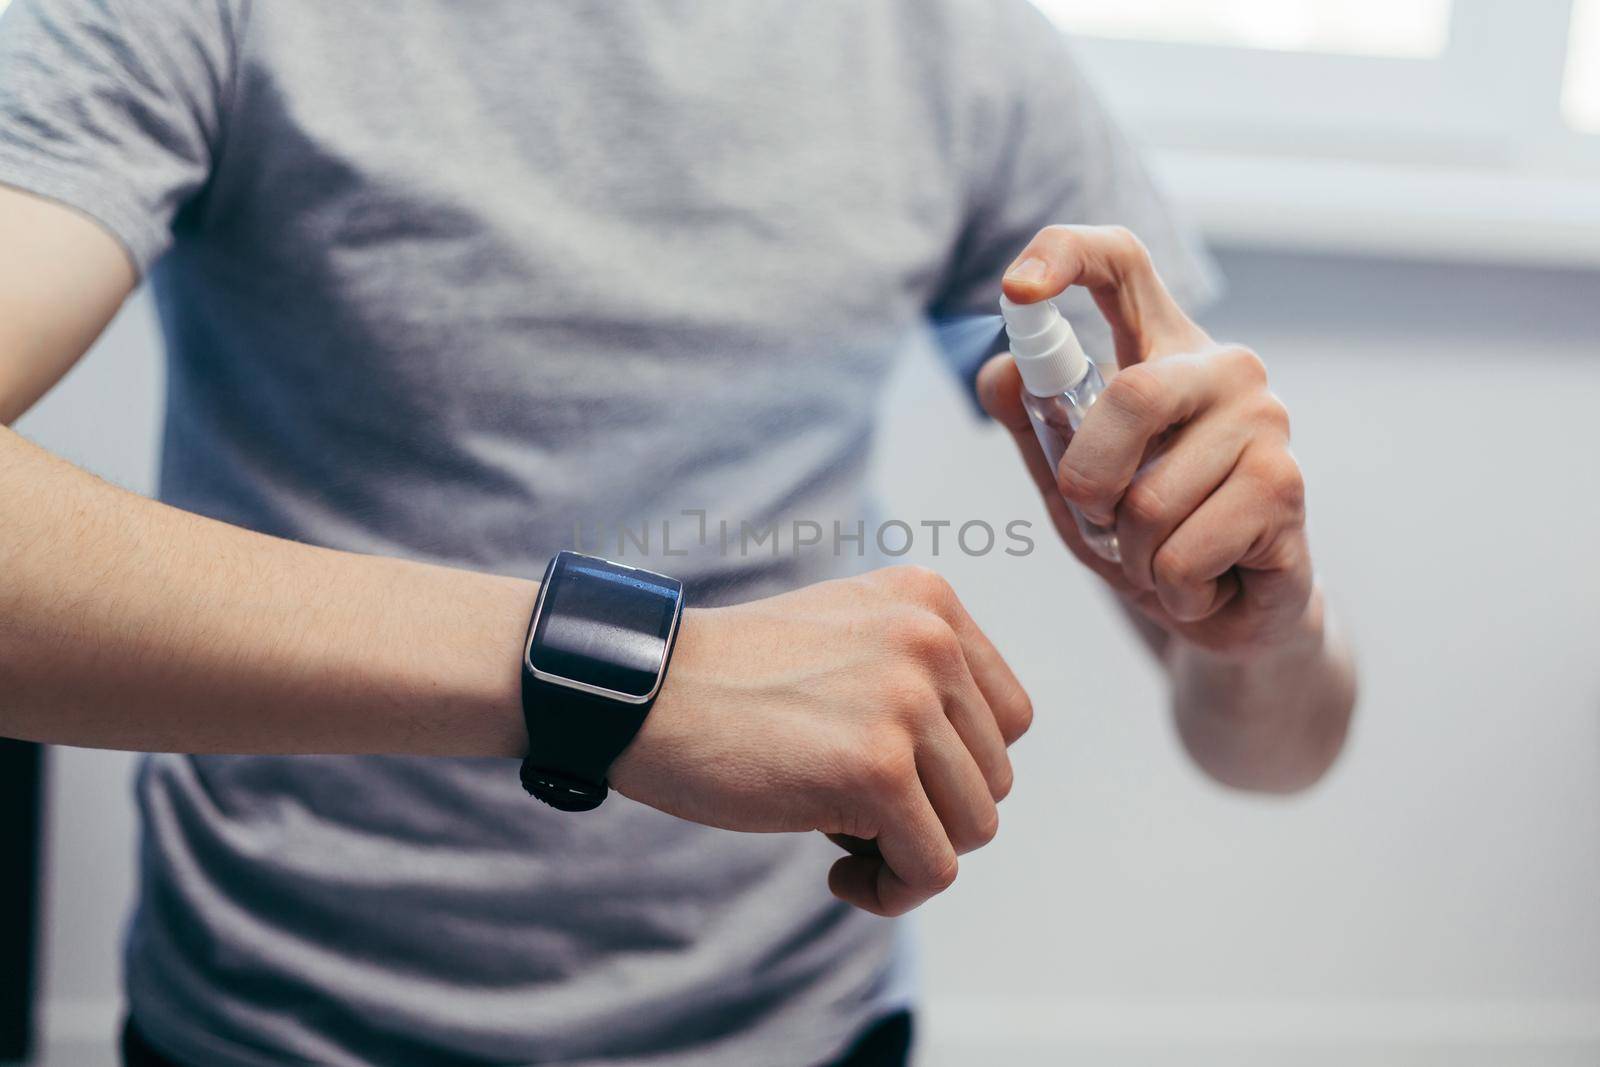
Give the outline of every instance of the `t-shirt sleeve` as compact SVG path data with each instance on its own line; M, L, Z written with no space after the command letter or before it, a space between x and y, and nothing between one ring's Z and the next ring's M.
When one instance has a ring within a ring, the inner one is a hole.
M1193 314L1220 293L1220 277L1196 238L1172 212L1135 148L1086 81L1062 33L1027 2L995 4L998 55L978 73L980 86L969 103L970 194L966 225L943 287L929 312L936 324L956 322L966 315L996 315L1002 273L1040 229L1056 223L1125 226L1141 238L1177 301ZM1110 330L1084 290L1073 290L1061 303L1092 357L1111 362ZM960 352L947 345L946 359L968 382L992 350ZM946 328L940 334L968 338L975 331Z
M96 220L125 246L142 275L169 246L178 214L205 186L221 139L226 100L233 81L236 12L223 0L15 0L0 18L0 183L60 202Z

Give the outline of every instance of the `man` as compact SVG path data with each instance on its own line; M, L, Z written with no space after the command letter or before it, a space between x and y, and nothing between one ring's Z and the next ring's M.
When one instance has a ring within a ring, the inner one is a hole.
M1019 0L832 2L331 5L283 0L17 0L0 25L0 414L9 423L64 374L145 275L160 305L171 367L160 504L110 488L8 432L0 433L0 732L44 741L154 751L139 776L143 875L126 956L132 1060L209 1067L299 1063L819 1064L903 1061L911 996L893 917L952 884L959 855L990 840L1032 706L1002 658L937 576L822 553L723 554L711 539L645 560L690 589L677 631L635 632L588 602L575 614L647 648L643 706L592 693L625 729L591 781L560 762L576 675L549 686L524 648L545 562L583 522L624 524L691 511L738 524L855 517L873 410L892 356L925 317L993 310L1000 276L1019 303L1082 286L1111 324L1122 371L1055 472L1038 460L1004 354L977 379L985 407L1012 430L1067 543L1113 588L1171 676L1178 727L1202 767L1235 786L1292 791L1317 779L1341 747L1354 681L1313 580L1285 416L1250 353L1213 344L1169 295L1141 244L1122 230L1046 226L1113 221L1140 233L1181 295L1201 296L1206 279L1046 22ZM1123 563L1102 563L1078 541L1060 493L1120 533ZM528 755L528 788L558 807L615 799L582 816L533 803L508 761Z

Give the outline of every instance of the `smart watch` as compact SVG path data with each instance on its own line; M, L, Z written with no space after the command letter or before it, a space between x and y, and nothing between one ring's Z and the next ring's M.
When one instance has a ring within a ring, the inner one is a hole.
M557 553L547 567L530 623L522 664L522 701L530 748L521 768L522 785L534 797L564 812L597 808L607 796L609 768L641 728L661 688L674 645L684 600L682 582L666 576L565 550Z

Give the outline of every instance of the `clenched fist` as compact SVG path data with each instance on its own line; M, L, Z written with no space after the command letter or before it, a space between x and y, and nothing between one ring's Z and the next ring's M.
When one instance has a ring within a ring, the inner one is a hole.
M1013 783L1007 747L1028 728L1033 710L1021 684L942 578L921 568L895 567L739 606L685 612L670 671L657 702L635 741L612 767L610 781L621 793L650 806L703 824L741 831L817 831L877 846L855 848L833 866L829 885L839 898L874 913L897 916L950 886L957 873L958 855L985 845L998 830L997 806Z

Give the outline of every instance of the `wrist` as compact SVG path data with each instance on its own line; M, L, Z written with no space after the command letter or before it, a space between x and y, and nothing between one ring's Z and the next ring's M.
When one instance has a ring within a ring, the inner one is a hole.
M522 711L520 661L528 617L538 596L539 583L521 579L475 575L483 584L473 598L480 606L474 616L480 630L476 647L488 653L480 662L467 662L469 677L463 679L470 708L466 731L472 738L467 745L473 753L521 759L527 753L528 739Z
M366 647L361 664L352 668L352 684L360 687L367 713L388 722L385 738L363 750L414 755L473 757L521 757L528 743L520 709L520 645L538 589L538 583L482 573L420 565L406 561L361 557L372 570L371 586L384 597L366 619Z
M1173 709L1180 735L1196 762L1219 781L1239 788L1292 793L1313 784L1329 769L1343 746L1355 701L1355 673L1351 656L1319 590L1315 589L1300 621L1279 640L1249 656L1222 656L1188 644L1172 649Z
M1169 629L1168 659L1180 658L1222 670L1230 668L1258 670L1263 668L1288 667L1316 660L1323 654L1327 644L1327 617L1321 584L1314 582L1309 595L1299 614L1260 633L1249 641L1229 647L1210 647L1187 637L1178 629Z
M1263 692L1282 693L1294 690L1304 679L1317 676L1328 653L1325 607L1320 587L1315 587L1304 609L1294 622L1277 630L1270 640L1253 644L1247 648L1223 651L1207 648L1174 633L1167 651L1167 663L1174 686L1175 709L1181 717L1218 718L1233 721L1250 718L1255 714L1273 712L1282 705L1278 698L1262 699Z
M612 764L608 781L615 791L633 800L649 803L665 788L671 787L671 772L663 773L663 768L683 765L690 755L685 745L695 731L682 729L685 716L696 704L688 692L695 688L695 676L704 665L706 609L685 609L679 622L674 650L658 696L636 735Z

